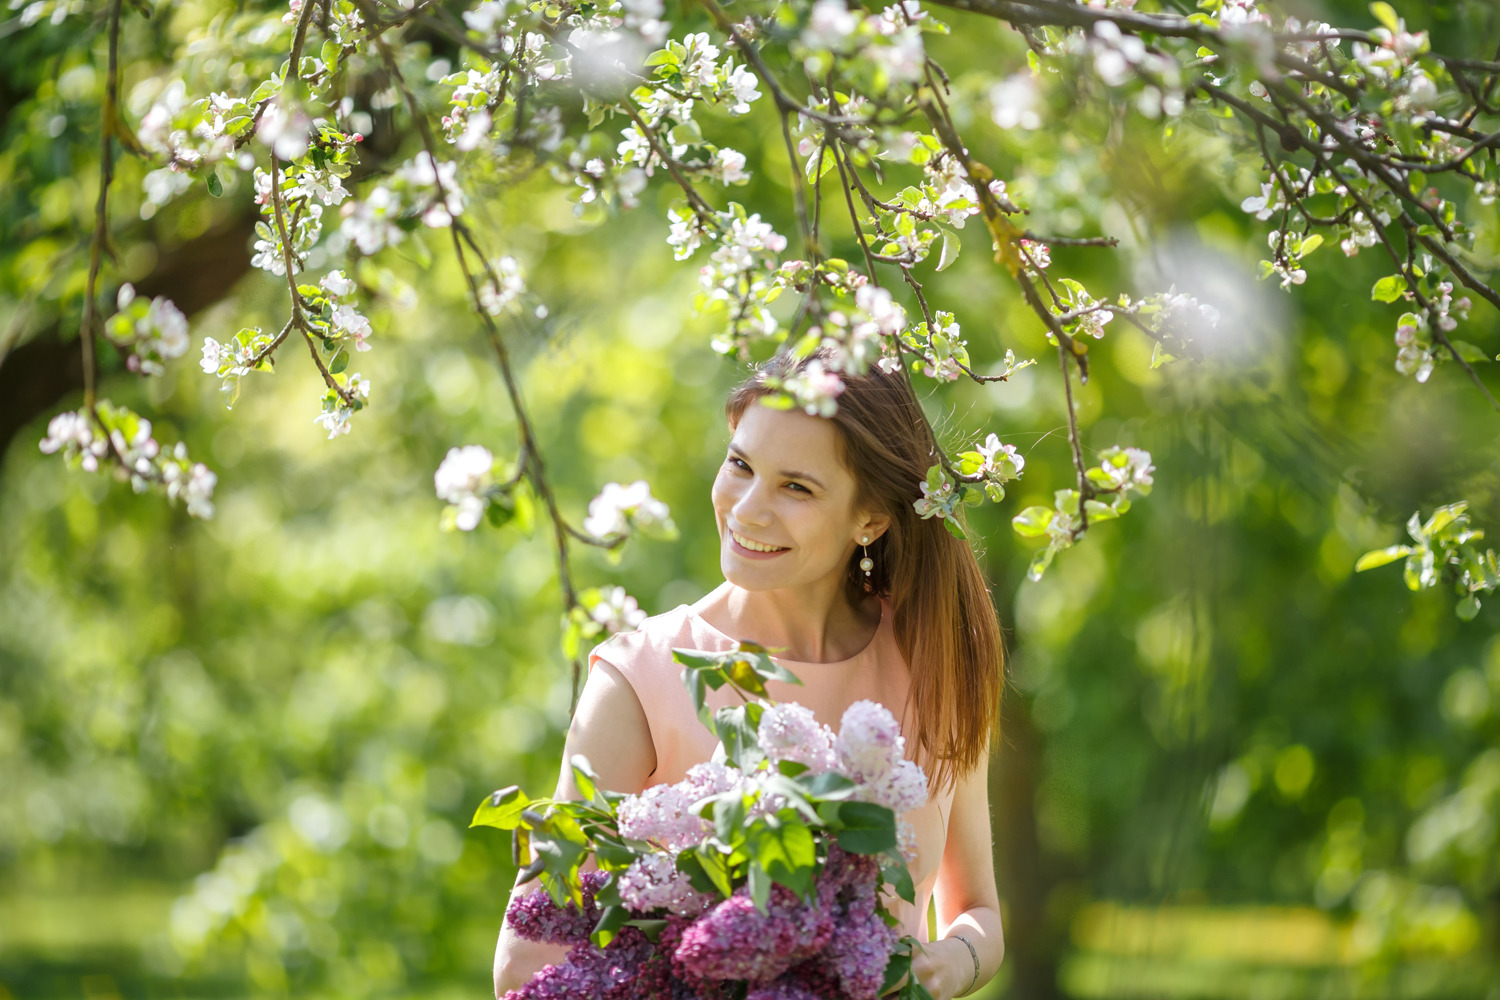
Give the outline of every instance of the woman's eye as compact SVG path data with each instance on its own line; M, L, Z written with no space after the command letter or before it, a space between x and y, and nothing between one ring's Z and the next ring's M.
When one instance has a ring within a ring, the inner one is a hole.
M730 464L743 471L750 471L748 465L743 460L733 456L730 456L725 460Z
M810 493L812 492L800 483L792 482L787 484L789 488L806 493Z

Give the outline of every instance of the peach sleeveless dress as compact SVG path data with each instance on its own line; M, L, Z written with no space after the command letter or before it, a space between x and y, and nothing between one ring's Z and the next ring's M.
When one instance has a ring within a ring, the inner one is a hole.
M681 666L672 659L672 647L720 651L729 649L735 640L701 619L695 605L680 605L670 611L646 619L635 631L621 633L594 648L589 657L589 667L602 660L615 667L632 687L646 715L657 762L646 786L679 782L692 765L711 759L718 739L699 720L681 680ZM801 686L777 682L768 683L768 694L778 702L798 702L812 711L817 719L837 731L844 710L856 700L869 699L887 706L907 731L911 717L907 699L910 674L895 638L889 601L882 600L882 618L872 642L850 659L825 664L773 658L803 681ZM916 832L917 860L909 866L916 889L915 905L896 900L893 912L907 932L922 941L928 941L926 914L944 848L953 795L951 784L929 799L927 805L904 814ZM712 710L738 702L738 697L726 688L707 694ZM711 594L698 603L708 604Z

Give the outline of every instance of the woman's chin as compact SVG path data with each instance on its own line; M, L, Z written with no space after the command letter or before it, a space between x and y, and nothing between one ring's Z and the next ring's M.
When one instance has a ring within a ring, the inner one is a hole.
M750 564L728 552L721 554L721 570L726 581L743 590L754 592L765 591L785 586L787 582L784 573L769 566Z

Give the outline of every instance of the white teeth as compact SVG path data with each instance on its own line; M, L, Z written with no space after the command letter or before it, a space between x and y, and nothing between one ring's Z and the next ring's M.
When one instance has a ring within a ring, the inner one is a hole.
M763 545L745 538L731 531L732 536L737 543L750 550L760 552L773 552L785 550L785 547Z

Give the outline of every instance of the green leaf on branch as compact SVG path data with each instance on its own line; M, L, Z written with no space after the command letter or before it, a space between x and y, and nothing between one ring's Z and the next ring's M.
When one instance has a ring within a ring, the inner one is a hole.
M961 248L961 240L957 232L942 226L938 226L942 238L939 262L936 267L938 272L945 270L958 258Z
M1400 19L1392 5L1382 0L1373 1L1368 8L1379 23L1394 35L1400 32Z
M1018 535L1030 538L1046 536L1050 524L1056 513L1054 509L1038 505L1025 508L1012 518L1013 529Z
M1374 301L1386 303L1394 302L1400 298L1406 287L1405 279L1400 275L1389 275L1378 280L1373 287L1371 295Z
M1404 545L1396 545L1381 549L1367 552L1358 559L1355 565L1355 571L1360 572L1386 565L1406 556L1412 552L1411 547Z
M530 806L532 800L517 786L510 786L493 793L482 802L470 823L470 828L477 826L488 826L506 830L515 829L521 822L521 813Z

